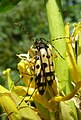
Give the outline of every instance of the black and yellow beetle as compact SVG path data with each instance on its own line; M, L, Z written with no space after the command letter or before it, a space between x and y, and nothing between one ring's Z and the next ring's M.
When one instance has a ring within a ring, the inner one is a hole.
M55 47L50 44L49 45L49 41L47 41L43 38L38 38L40 39L36 39L34 42L34 43L29 50L27 55L22 54L27 57L22 59L29 61L28 62L28 64L27 69L29 65L29 67L30 71L34 71L32 72L35 73L30 75L31 76L29 85L27 86L30 87L30 84L32 81L33 80L35 81L35 89L38 89L40 95L43 95L45 91L47 86L52 86L53 80L55 80L55 69L53 61L54 59L54 52L53 54L52 48L54 48L59 55L64 59ZM22 73L22 77L23 79L23 75L28 75L27 73ZM31 80L32 76L33 77L35 78L33 79ZM23 57L21 54L21 58ZM31 70L31 68L32 68L34 69ZM60 39L62 38L57 38ZM27 56L28 54L28 58ZM28 93L28 90L27 91Z
M45 91L47 85L51 86L53 82L53 81L55 78L55 74L53 60L53 55L52 48L50 44L46 44L43 38L39 38L41 39L36 39L33 46L32 47L32 51L34 48L35 52L35 56L34 57L36 61L35 60L34 70L35 76L35 80L36 88L38 89L39 93L39 94L43 95Z

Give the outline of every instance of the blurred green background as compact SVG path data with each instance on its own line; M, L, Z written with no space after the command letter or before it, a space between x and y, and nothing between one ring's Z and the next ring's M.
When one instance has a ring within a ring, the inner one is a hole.
M19 62L19 58L16 55L16 54L27 53L28 50L33 43L33 40L37 38L43 37L48 40L50 37L49 33L47 17L46 16L46 12L43 0L21 0L23 1L19 2L16 6L13 2L14 6L13 8L6 11L4 10L4 11L0 8L0 45L0 84L4 86L5 86L6 83L4 79L6 78L2 75L2 71L6 69L7 68L11 68L12 70L11 75L13 80L16 81L19 79L19 74L17 68L17 63ZM64 23L67 21L70 22L71 29L73 23L81 21L81 0L61 0L62 4L63 13ZM2 7L3 3L1 5L2 0L0 1L0 7ZM7 0L3 0L4 1L9 1ZM19 0L17 0L18 3ZM5 5L6 7L6 4Z

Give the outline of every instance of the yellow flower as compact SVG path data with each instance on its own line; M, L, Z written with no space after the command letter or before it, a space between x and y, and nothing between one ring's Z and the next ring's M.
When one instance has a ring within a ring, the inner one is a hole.
M31 85L30 86L35 87L34 78L34 64L35 60L29 59L28 60L26 59L24 60L23 58L18 64L18 69L20 73L20 78L22 78L22 80L23 80L25 85L28 86L29 84ZM33 79L31 84L30 83L31 81L31 79Z

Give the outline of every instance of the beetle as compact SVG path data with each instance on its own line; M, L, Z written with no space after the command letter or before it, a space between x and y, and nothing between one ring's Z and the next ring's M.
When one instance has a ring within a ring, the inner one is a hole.
M55 73L53 59L53 55L52 48L50 44L46 44L43 38L39 38L41 39L36 39L33 46L32 47L32 51L34 48L35 52L35 56L34 56L36 60L35 63L34 67L35 77L35 82L37 89L38 87L39 94L43 95L46 89L47 84L48 85L51 86L53 82L53 81L55 78Z

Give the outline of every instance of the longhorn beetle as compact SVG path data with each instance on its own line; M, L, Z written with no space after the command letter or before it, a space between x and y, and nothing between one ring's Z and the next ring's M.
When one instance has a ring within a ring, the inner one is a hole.
M34 68L35 72L35 82L37 87L40 94L43 95L45 91L47 84L51 86L53 82L53 81L55 78L54 71L55 73L54 69L53 58L53 54L49 44L47 44L45 43L43 38L39 38L41 39L36 39L35 43L34 44L33 48L36 49L36 54L35 52L36 55L35 56L36 60Z
M35 82L35 89L38 89L39 94L42 95L44 94L47 87L48 86L50 86L51 87L53 83L53 80L55 80L55 74L54 65L53 61L54 55L52 51L52 45L47 41L43 38L39 38L41 39L36 39L34 42L34 43L31 47L29 51L30 51L33 53L34 51L33 58L35 59L34 66L34 75L31 74L31 78L32 78L33 75L35 79L34 78ZM26 95L28 95L28 91L30 86L30 83L31 83L33 79L31 79L30 78L30 82L28 86L28 87ZM58 53L61 57L62 58L64 59L62 56L54 46L53 47ZM21 102L19 104L18 106L21 106L19 105L23 102L24 98L23 98ZM31 53L29 52L30 54L29 56L32 56ZM28 62L31 64L32 62L33 61ZM30 97L33 95L34 91L33 92ZM31 57L30 58L31 60Z
M52 45L47 42L49 41L47 41L43 38L39 38L41 39L36 39L34 43L30 49L33 53L34 50L34 53L33 58L35 59L34 68L35 83L37 90L38 88L39 94L43 95L46 89L47 84L48 85L51 86L53 82L54 79L55 81L55 74L54 65L53 61L54 55L52 51ZM62 58L64 59L62 56L54 46L53 47L58 53L61 57ZM33 78L32 80L29 81L32 82ZM31 60L30 62L32 62ZM31 54L30 55L31 57Z

